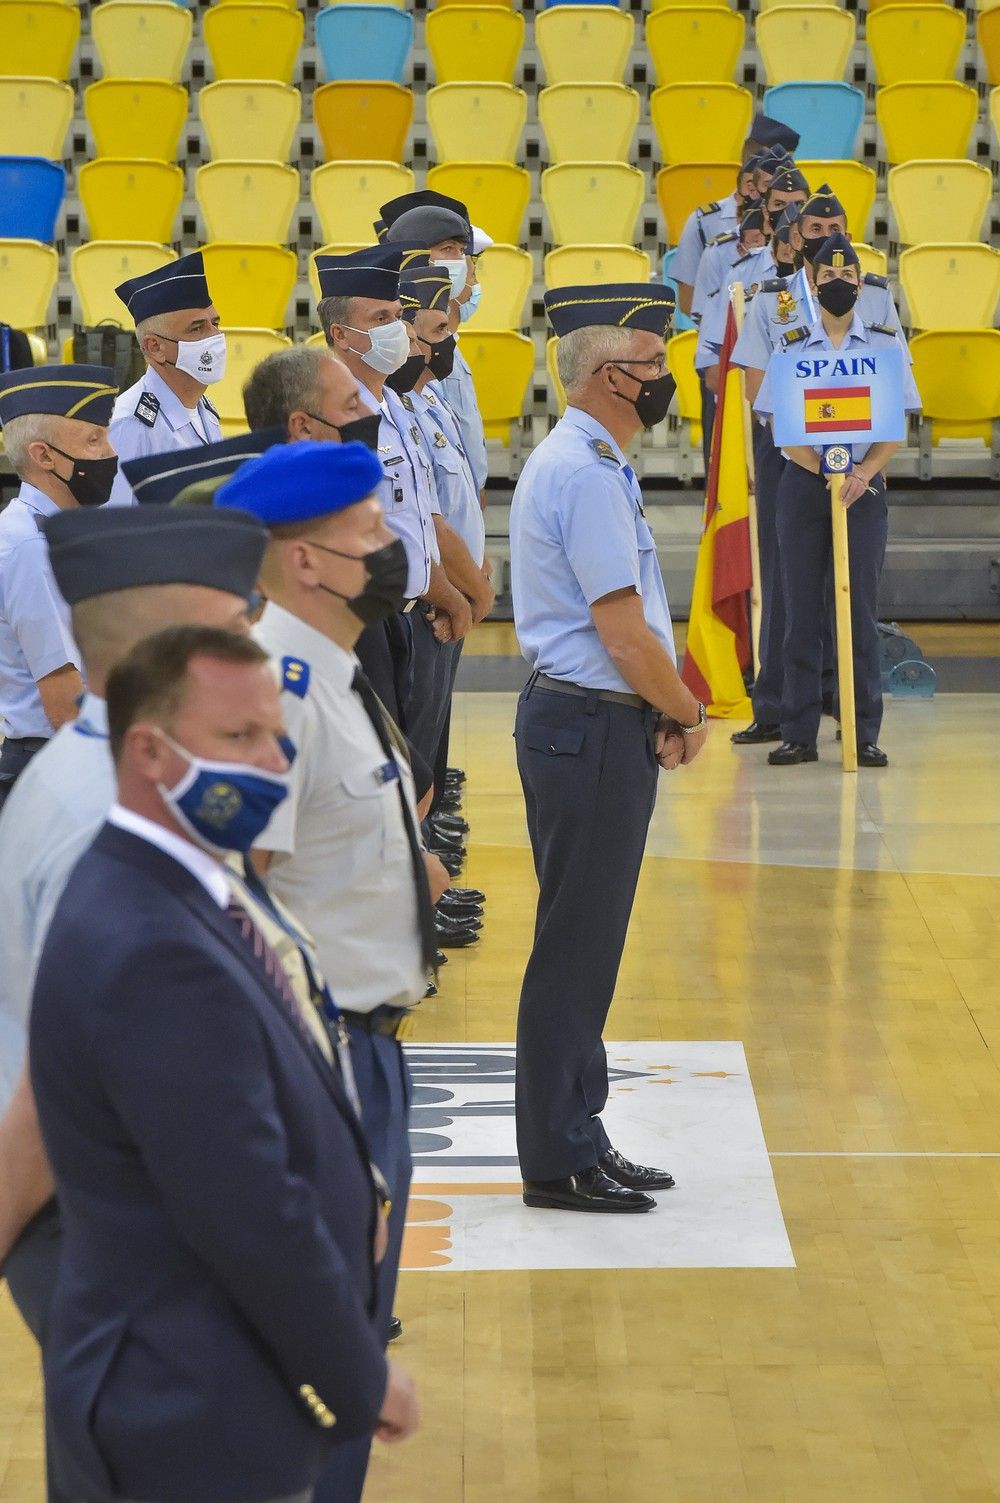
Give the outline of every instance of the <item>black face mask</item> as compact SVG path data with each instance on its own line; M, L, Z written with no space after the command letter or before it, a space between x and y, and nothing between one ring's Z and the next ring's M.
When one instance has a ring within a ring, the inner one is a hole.
M73 463L69 478L55 474L67 487L80 507L91 507L104 505L109 499L118 468L118 459L114 456L106 458L82 459L67 453L49 441L47 446Z
M408 575L408 562L405 548L401 540L395 538L392 542L369 554L359 556L313 542L312 546L337 556L364 563L369 576L359 595L350 597L326 585L319 585L325 592L345 601L354 615L366 627L380 623L400 610L406 598L405 591Z
M410 354L399 369L386 377L385 384L399 395L404 395L410 392L426 369L424 357L421 353Z
M831 231L825 234L808 238L803 237L803 254L805 259L812 264L816 255L821 247L834 231Z
M783 279L791 278L795 273L796 268L794 262L776 262L776 275Z
M355 442L360 442L373 451L377 451L381 417L380 413L375 413L338 426L338 430L342 443Z
M819 284L816 289L816 295L821 307L834 316L843 316L853 309L857 301L860 289L857 284L839 278Z
M423 340L419 341L430 351L426 358L426 366L430 371L434 380L443 380L450 376L453 369L456 340L454 334L450 334L436 343Z
M652 381L642 382L616 362L609 362L623 374L639 384L639 390L635 398L627 397L622 393L616 392L616 394L633 405L644 428L649 430L664 420L676 388L676 383L671 374L665 373Z

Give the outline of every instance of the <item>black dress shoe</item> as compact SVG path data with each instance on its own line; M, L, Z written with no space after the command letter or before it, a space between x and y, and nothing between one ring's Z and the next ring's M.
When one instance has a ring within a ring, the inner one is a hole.
M781 741L780 726L764 724L755 720L743 730L732 734L731 742L736 745L753 745Z
M484 916L482 908L478 905L472 904L449 904L441 900L436 907L436 912L441 916L460 923L470 922L477 919L482 924Z
M786 741L768 755L769 764L775 766L789 766L818 760L818 754L815 746L796 742Z
M470 827L468 821L460 816L434 813L430 818L431 828L439 828L447 833L461 835L468 833Z
M463 784L466 780L466 773L464 769L457 767L447 767L445 775L446 781L452 781Z
M448 872L450 877L455 878L462 869L463 863L463 858L455 855L447 854L442 854L435 852Z
M869 768L884 768L888 766L889 759L886 753L875 743L866 743L859 746L857 753L859 766Z
M599 1164L607 1176L626 1188L647 1191L666 1190L674 1187L675 1181L667 1171L635 1164L625 1158L616 1149L610 1149L600 1157Z
M482 920L476 916L472 915L453 916L438 913L435 918L436 927L446 933L450 930L467 929L471 928L477 930L482 927Z
M465 898L471 899L480 904L484 904L486 900L486 896L484 892L478 889L463 887L449 887L444 894L445 899L458 898L460 899Z
M465 849L461 835L447 832L431 826L429 848L438 852L442 851L464 854Z
M403 1333L403 1329L401 1321L398 1316L394 1315L390 1318L388 1342L393 1342L399 1339Z
M424 999L428 999L438 995L438 987L433 981L429 981L424 994Z
M598 1166L593 1166L560 1180L540 1182L523 1181L523 1201L526 1206L587 1212L622 1213L645 1212L655 1208L656 1201L647 1194L624 1187L611 1178Z
M478 942L481 936L477 929L465 928L443 931L439 925L436 929L437 944L446 949L457 948L466 948Z
M442 966L447 964L449 957L446 955L440 949L436 951L434 958L434 964L436 968L440 969Z

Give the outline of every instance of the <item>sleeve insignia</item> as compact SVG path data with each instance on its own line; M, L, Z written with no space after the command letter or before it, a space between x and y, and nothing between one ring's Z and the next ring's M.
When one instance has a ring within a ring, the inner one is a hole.
M595 438L590 441L592 447L599 458L611 461L618 467L619 461L610 444L604 440L599 438Z
M738 239L738 232L734 230L717 235L708 242L713 246L734 242Z
M135 416L145 425L151 427L155 424L160 410L160 401L151 393L143 391L140 395L135 411Z
M308 692L310 673L310 666L301 659L290 656L284 656L281 661L281 687L301 698L305 698Z

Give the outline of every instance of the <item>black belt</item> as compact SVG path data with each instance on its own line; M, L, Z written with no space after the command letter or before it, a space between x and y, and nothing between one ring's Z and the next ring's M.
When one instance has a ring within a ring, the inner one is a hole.
M45 737L4 737L3 748L17 749L34 753L38 751L47 744L49 738Z
M367 1033L397 1038L408 1036L413 1027L412 1020L413 1008L395 1008L384 1006L375 1009L369 1013L359 1013L345 1010L342 1014L345 1021Z
M533 678L532 687L580 698L595 698L602 701L629 706L638 709L646 709L647 701L637 694L615 691L592 689L567 681L553 679L538 672Z

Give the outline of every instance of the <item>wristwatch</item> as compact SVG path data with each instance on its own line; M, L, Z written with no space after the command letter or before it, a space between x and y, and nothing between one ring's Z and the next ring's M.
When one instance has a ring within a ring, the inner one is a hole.
M678 723L678 728L683 735L694 734L706 728L707 726L707 713L705 704L699 701L698 708L699 713L697 722L693 725L689 726L682 725Z

